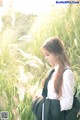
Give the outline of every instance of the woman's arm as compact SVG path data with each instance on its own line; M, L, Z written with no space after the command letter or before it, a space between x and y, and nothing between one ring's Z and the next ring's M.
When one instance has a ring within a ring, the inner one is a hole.
M73 73L70 69L69 69L65 70L65 72L63 74L63 78L62 91L62 96L60 98L61 111L66 110L68 110L72 108L74 95L74 89L75 83Z

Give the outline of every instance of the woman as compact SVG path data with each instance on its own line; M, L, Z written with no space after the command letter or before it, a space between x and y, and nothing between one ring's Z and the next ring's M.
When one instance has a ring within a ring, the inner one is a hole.
M42 108L41 113L38 119L38 113L35 114L35 115L37 114L37 120L41 119L39 120L65 120L64 116L65 112L63 111L70 110L72 108L74 95L74 87L75 85L73 73L70 67L70 65L67 56L65 52L64 46L62 42L59 38L55 37L52 37L45 42L42 47L42 51L44 55L44 56L47 61L52 67L52 69L49 75L46 79L43 86L42 97L44 98L41 100L41 104L40 107ZM36 100L38 100L38 95L37 98ZM36 111L38 110L37 108ZM38 105L39 107L39 104ZM40 111L40 108L39 109Z

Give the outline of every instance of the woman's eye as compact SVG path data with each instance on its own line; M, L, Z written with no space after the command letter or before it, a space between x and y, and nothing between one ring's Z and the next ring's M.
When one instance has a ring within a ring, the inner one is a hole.
M46 54L46 56L49 56L49 54Z

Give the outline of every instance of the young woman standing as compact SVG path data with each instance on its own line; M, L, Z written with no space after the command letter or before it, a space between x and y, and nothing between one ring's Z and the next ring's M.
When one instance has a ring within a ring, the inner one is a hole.
M37 113L37 120L65 120L64 115L65 114L64 111L69 110L72 108L74 96L74 88L75 84L74 77L72 70L71 70L67 55L66 54L64 46L62 42L59 38L55 37L51 37L53 38L49 38L42 46L42 51L45 58L50 65L51 65L52 69L49 75L45 80L43 85L42 96L41 111L41 116L38 117L38 114L36 111L35 116ZM37 95L37 100L40 96ZM35 110L37 111L37 109Z

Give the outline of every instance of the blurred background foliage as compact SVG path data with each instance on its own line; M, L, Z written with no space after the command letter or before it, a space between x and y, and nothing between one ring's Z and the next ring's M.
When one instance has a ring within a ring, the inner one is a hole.
M10 15L9 13L1 18L3 25L0 32L0 111L9 111L9 119L12 120L34 120L34 117L31 110L32 98L34 94L37 90L39 88L41 88L40 81L44 78L46 73L49 69L50 67L46 62L43 57L43 56L40 51L40 48L43 42L48 38L52 36L57 36L62 39L65 45L67 53L69 57L72 69L74 73L75 77L76 85L78 89L78 94L80 94L80 33L80 24L79 26L80 18L80 5L67 5L63 7L61 6L62 7L55 6L53 5L50 13L43 15L35 15L33 14L27 15L17 12L12 11L15 14Z

